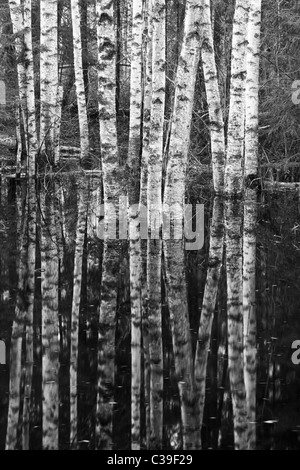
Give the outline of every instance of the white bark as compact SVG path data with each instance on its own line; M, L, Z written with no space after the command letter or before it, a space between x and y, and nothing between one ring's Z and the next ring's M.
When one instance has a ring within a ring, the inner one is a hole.
M227 194L241 193L243 189L243 168L244 136L245 90L246 70L246 64L245 60L248 11L248 0L236 0L233 28L232 47L231 71L230 102L227 136L227 149L225 175L225 190Z
M259 75L260 53L261 12L261 0L250 0L250 5L247 40L248 44L247 48L246 63L247 76L246 83L246 90L245 94L246 98L245 129L245 156L244 177L252 175L252 177L257 176L258 168L258 113Z
M53 147L55 130L55 117L57 96L58 80L58 34L57 29L58 25L57 8L57 0L40 0L40 27L41 31L40 46L41 50L40 57L40 145L43 150L46 144L46 151L54 151Z
M143 0L135 0L132 4L132 26L131 59L130 104L129 143L127 163L128 181L129 211L129 232L130 246L129 250L130 264L130 281L131 315L132 379L131 389L132 397L131 412L132 434L132 450L140 450L140 444L141 433L140 422L141 364L141 263L140 255L141 251L138 217L139 213L139 191L140 173L139 164L141 148L142 97L142 62Z
M222 107L220 95L215 56L211 16L210 0L201 0L200 4L202 8L202 12L200 28L201 42L201 52L202 62L208 106L210 122L211 145L213 176L214 189L216 193L222 193L224 186L225 154L225 140L224 125Z
M148 177L148 226L151 231L151 237L148 243L147 281L148 295L148 317L150 364L150 441L151 449L162 449L163 429L163 367L161 297L161 268L162 244L160 231L162 222L162 173L163 151L163 133L165 102L165 72L166 64L165 33L166 9L164 0L153 0L152 20L153 24L152 37L152 95L149 142Z
M80 28L80 13L79 0L71 0L72 27L73 29L73 49L74 59L75 81L77 100L80 136L81 156L81 161L84 162L87 158L89 154L89 132L87 114L86 98L85 91L83 70L82 53L81 26Z
M169 147L164 203L169 207L179 207L174 216L174 225L181 225L183 221L183 208L185 193L185 176L187 163L196 77L200 54L199 24L201 19L201 9L198 0L188 0L186 4L186 12L184 28L184 37L177 70L174 106L172 117L172 124ZM166 278L168 290L168 299L172 328L173 346L175 358L175 366L181 403L181 409L183 441L184 449L200 448L200 433L193 365L187 301L186 300L186 283L184 255L182 240L164 240L164 249L166 264Z

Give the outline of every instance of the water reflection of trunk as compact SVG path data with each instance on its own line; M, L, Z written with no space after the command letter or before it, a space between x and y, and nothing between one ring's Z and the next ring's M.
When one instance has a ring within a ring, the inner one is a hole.
M210 243L207 276L203 300L200 323L199 327L195 361L195 376L199 397L200 419L200 426L202 427L205 400L206 376L208 353L211 337L211 332L214 315L223 258L224 236L224 226L223 203L217 196L214 201L213 212L210 230Z
M182 424L183 450L198 449L200 445L200 426L198 402L196 392L196 386L194 378L194 366L192 354L189 315L188 310L184 248L182 240L165 240L164 245L167 297L170 315L170 319L175 366L175 371L178 382L180 400Z
M26 326L26 349L25 372L25 385L23 411L23 442L22 446L23 450L29 450L30 415L31 405L32 375L33 377L33 319L35 295L35 281L36 259L36 189L35 187L36 183L35 179L30 178L28 182L28 241L27 264L26 301L27 299Z
M227 200L226 205L225 225L226 227L226 264L227 286L227 305L228 327L228 362L229 376L232 400L234 427L234 441L236 450L242 450L247 448L247 431L248 427L247 422L246 395L244 380L243 365L243 310L242 287L242 240L241 236L242 216L242 203L238 200Z
M43 449L48 450L58 450L58 445L59 403L59 386L58 382L59 366L59 344L58 333L59 329L58 308L58 288L59 272L58 253L56 235L53 182L50 181L47 187L42 188L40 196L40 205L42 214L41 223L41 282L42 304L42 340L43 350L42 365L43 387Z
M243 247L243 305L244 327L244 374L248 412L249 422L248 449L255 449L256 441L256 374L257 360L256 337L256 324L255 291L256 281L255 273L256 267L256 235L255 231L256 227L257 209L257 200L256 190L247 188L244 210Z
M79 319L81 295L82 279L83 250L86 231L87 213L87 183L84 179L78 186L78 193L77 197L78 203L78 213L76 231L75 251L74 258L73 285L72 309L71 318L71 340L70 363L70 442L71 448L76 448L77 444L77 423L78 419L77 412L78 395L77 388L78 357L79 337Z
M24 330L26 313L25 285L26 275L27 234L27 218L28 216L26 204L25 214L22 213L22 195L21 190L17 192L17 233L19 234L18 247L18 285L15 312L15 317L12 328L12 333L10 351L10 370L9 393L8 424L7 423L6 450L15 450L17 443L17 435L20 407L21 359L22 361L22 338Z

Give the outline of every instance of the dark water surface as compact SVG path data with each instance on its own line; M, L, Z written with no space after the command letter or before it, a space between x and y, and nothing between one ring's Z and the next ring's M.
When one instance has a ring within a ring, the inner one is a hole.
M52 231L44 232L44 239L50 243L58 229L60 234L56 241L59 252L59 272L54 287L58 292L58 397L59 413L57 422L53 421L58 430L60 450L73 448L70 439L70 339L77 215L80 187L79 180L76 176L61 179L55 189L46 179L37 186L37 227L33 324L33 356L32 383L29 400L26 396L28 373L26 361L26 328L21 329L20 386L17 391L9 393L10 372L14 358L12 351L13 324L16 319L16 306L20 300L27 309L26 278L21 291L19 285L18 262L26 244L20 247L22 225L28 204L26 183L3 179L1 185L0 230L0 339L5 342L6 360L0 366L0 449L4 449L8 431L14 435L15 448L22 449L25 425L30 449L43 449L43 417L45 402L43 395L43 378L42 310L41 235L44 228L52 225ZM300 365L292 362L292 343L300 338L300 200L299 193L289 191L276 193L267 192L257 195L256 255L257 380L256 385L256 449L300 449ZM95 449L95 422L96 424L98 323L102 276L103 242L97 236L97 208L101 199L99 179L95 178L90 181L82 261L82 283L80 297L79 335L77 375L77 447L81 449ZM226 269L222 266L208 357L204 414L202 430L202 448L234 449L233 419L230 386L228 375ZM115 449L131 449L131 364L129 264L127 241L119 244L120 264L116 274L118 285L115 345L115 387L114 394L113 443ZM182 449L180 402L175 369L167 294L162 275L162 315L164 380L163 401L163 449ZM198 327L207 275L209 240L212 216L213 199L204 190L196 202L205 205L205 241L202 250L185 252L185 266L187 277L189 316L193 352L196 347ZM141 447L146 447L147 425L145 414L145 399L141 393ZM60 218L51 219L46 208L50 207L54 194ZM15 399L14 420L9 415L9 401ZM29 404L29 424L24 421L24 409ZM21 322L26 327L26 317ZM47 262L50 267L51 255Z

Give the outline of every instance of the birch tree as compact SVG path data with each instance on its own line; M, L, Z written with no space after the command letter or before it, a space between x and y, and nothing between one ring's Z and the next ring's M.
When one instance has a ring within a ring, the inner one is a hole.
M162 213L162 173L163 151L163 135L165 100L165 70L166 66L165 47L165 21L166 9L164 0L154 0L152 14L153 27L152 34L152 96L150 126L148 172L148 226L151 231L151 237L148 241L147 283L148 293L148 317L150 364L150 444L152 449L162 448L163 416L163 372L162 339L161 294L161 268L162 246L161 235Z
M143 76L143 86L144 90L143 107L143 136L141 166L140 191L140 214L143 207L147 207L148 168L149 156L149 146L151 115L152 87L152 33L153 29L152 12L153 0L147 0L144 10L143 57L143 65L145 72ZM150 430L151 426L150 421L150 363L148 311L147 267L148 238L141 240L141 282L142 312L142 324L144 368L145 419L146 445L147 449L150 449Z
M141 275L140 250L139 215L140 170L141 136L142 108L142 44L143 22L143 0L137 0L132 2L132 26L131 59L130 102L129 141L127 164L128 183L129 219L129 235L130 281L131 317L132 377L132 405L131 414L132 436L132 450L139 450L140 446L140 404L141 382L141 293L140 289Z
M213 177L214 189L216 193L222 193L224 186L225 154L225 139L222 107L220 95L215 56L213 35L211 19L211 9L210 0L201 0L200 3L202 9L201 22L199 27L201 38L201 53L202 63L209 114L210 124L211 146L213 173Z
M77 101L79 125L81 155L81 161L85 162L89 154L89 132L87 114L86 98L85 91L83 67L82 51L81 18L79 0L71 0L72 30L73 28L73 48L74 60L75 82Z
M258 127L259 83L260 48L261 16L261 0L249 0L250 6L248 26L247 41L246 68L247 73L245 99L245 154L244 177L257 177L258 167Z
M168 158L164 200L167 210L174 208L174 226L182 226L183 218L183 208L185 193L185 176L187 164L196 75L200 54L200 39L198 30L202 12L198 0L188 0L186 4L186 10L183 42L177 70L174 104L171 126L170 140L167 158ZM166 281L168 293L168 302L171 321L172 337L175 360L175 367L181 404L181 410L183 441L184 449L199 448L200 444L200 434L193 366L194 362L192 356L186 286L184 249L182 239L164 240L164 249L166 268Z
M101 297L100 306L98 344L98 383L96 429L96 448L103 449L113 449L113 421L115 370L115 341L116 323L118 272L119 268L119 243L109 229L116 225L116 215L118 211L119 179L119 163L116 112L116 28L114 20L114 4L109 0L97 2L96 10L97 14L98 62L98 94L99 116L101 143L101 153L103 176L104 206L104 248L102 266Z
M256 376L257 360L256 337L256 310L255 306L256 278L255 274L256 268L256 224L257 216L256 189L250 186L246 190L244 213L243 242L243 304L244 326L244 373L249 422L248 449L255 449L256 443ZM261 0L250 0L250 5L247 41L248 41L247 52L246 108L245 127L245 160L244 177L250 179L246 182L251 185L251 179L257 177L258 165L258 107L260 48L261 10Z
M17 58L17 64L19 96L25 133L25 137L27 154L27 165L29 177L34 176L36 172L35 168L38 149L38 143L36 123L34 79L33 54L32 45L32 26L31 11L32 9L31 0L25 0L23 5L20 0L9 1L10 11L13 27L13 31L16 36L15 43Z
M225 190L227 194L241 193L243 189L243 164L244 142L245 91L246 69L246 63L245 59L246 49L248 9L248 1L236 0L235 11L233 23L231 69L230 98L230 102L228 122L227 137L226 165L225 172Z
M40 42L40 129L40 147L47 152L54 153L55 127L56 106L58 89L58 18L57 10L58 6L57 0L41 0L40 5L40 29L41 33Z

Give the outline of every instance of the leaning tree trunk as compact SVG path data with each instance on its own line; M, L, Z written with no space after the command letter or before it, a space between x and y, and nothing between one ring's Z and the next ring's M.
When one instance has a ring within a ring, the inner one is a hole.
M241 235L242 217L242 204L240 200L233 200L228 199L226 203L225 228L226 226L226 264L227 286L227 312L228 334L228 365L230 386L232 399L232 403L234 427L234 439L235 449L239 450L243 450L247 449L247 440L248 422L246 402L246 394L244 381L243 362L243 318L242 277L242 239Z
M219 87L216 64L213 33L212 29L210 0L201 0L200 4L202 8L202 12L200 28L201 40L201 51L202 63L209 114L210 124L212 161L213 171L213 177L214 189L216 193L222 193L224 186L225 154L225 139L222 106L220 96Z
M223 259L224 237L224 213L223 202L217 196L214 200L212 219L210 229L210 243L206 281L202 306L195 360L195 376L199 398L200 420L200 426L202 428L205 400L208 351L210 347L211 337L211 332L215 309Z
M58 85L58 7L57 0L41 0L40 5L40 28L41 32L40 45L40 132L40 147L45 151L49 159L53 156L55 135L55 116Z
M43 350L42 365L42 375L43 381L42 385L43 395L43 418L42 422L43 434L43 450L58 450L59 438L59 343L58 335L59 331L58 304L58 293L59 271L58 254L56 236L54 198L53 189L50 184L47 190L43 187L40 197L40 206L42 215L41 232L41 276L42 312L42 346Z
M245 162L244 175L249 186L246 190L244 213L243 242L243 303L244 325L244 372L249 421L248 449L255 449L256 445L256 377L257 359L256 336L256 320L255 293L256 279L255 275L256 267L256 239L257 199L256 189L251 187L251 182L258 177L258 108L259 86L259 67L261 16L261 0L250 0L250 7L248 27L247 71L246 90L245 144Z
M166 8L164 0L153 0L152 20L153 24L152 37L152 95L149 142L148 177L148 226L151 231L151 235L148 241L147 272L148 307L149 350L150 356L150 443L151 449L161 449L163 437L163 357L162 342L161 277L162 242L161 238L162 216L162 177L164 114L165 108L165 73L166 63L165 48Z
M71 0L72 27L73 29L73 47L74 61L75 79L79 124L80 143L81 153L81 161L82 163L86 162L89 154L89 134L87 114L87 110L85 90L83 68L82 48L81 29L80 20L81 20L79 0Z
M201 18L201 9L198 0L187 0L183 42L177 70L174 106L172 118L164 199L164 211L174 212L173 225L182 228L185 191L185 176L187 165L189 143L196 77L200 54L199 25ZM184 449L200 448L200 433L193 365L189 319L188 306L186 299L186 286L185 263L183 240L173 239L167 240L164 233L164 248L166 267L166 278L168 293L168 301L171 320L173 345L175 358L175 367L178 383L181 406L181 412L183 431L183 443Z
M119 244L116 233L111 233L110 229L116 226L116 217L118 210L119 180L119 163L116 114L116 28L114 22L114 4L109 0L102 0L97 2L97 18L98 60L101 65L98 70L98 96L102 167L103 175L104 207L104 246L102 266L101 296L100 305L98 344L98 382L96 428L96 448L109 450L113 448L113 417L115 386L115 344L118 278L119 266Z
M143 0L135 0L132 4L132 28L131 61L130 104L129 143L127 163L128 186L129 216L129 231L130 287L131 311L131 354L132 377L131 390L131 421L132 433L131 442L132 450L140 450L140 432L141 434L140 419L141 365L141 272L139 218L140 164L141 142L142 102L142 43L143 21L142 8L143 4Z
M248 12L248 0L236 0L233 28L231 70L230 101L227 136L227 149L225 175L225 191L229 194L241 193L243 189L243 171L244 133L244 111L246 68L245 58L246 48L246 40Z

